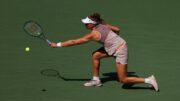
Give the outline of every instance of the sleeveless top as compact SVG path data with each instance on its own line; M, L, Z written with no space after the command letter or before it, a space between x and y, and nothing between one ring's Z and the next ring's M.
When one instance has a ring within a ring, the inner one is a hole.
M120 46L126 44L126 41L118 35L115 33L109 28L105 25L101 24L97 25L93 30L94 31L98 31L101 35L100 41L103 45L105 49L108 54L109 55L113 55L115 52L119 47Z

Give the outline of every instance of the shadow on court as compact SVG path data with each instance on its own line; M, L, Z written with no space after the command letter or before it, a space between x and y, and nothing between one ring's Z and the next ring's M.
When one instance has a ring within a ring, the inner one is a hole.
M45 69L40 71L41 75L51 77L56 77L61 79L65 81L88 81L91 79L81 78L67 78L61 75L58 70L52 69ZM105 84L107 82L111 81L115 81L119 82L118 76L116 72L111 72L109 73L105 73L101 74L104 76L101 78L102 83ZM123 84L122 87L124 89L152 89L152 87L147 87L133 86L136 84ZM134 73L136 72L128 72L128 76L133 77L139 77Z
M65 81L87 81L91 79L79 78L67 78L61 75L59 71L54 69L45 69L40 71L41 75L51 77L56 77L61 79Z
M118 76L116 72L111 72L109 73L105 73L101 74L105 77L101 78L103 84L104 83L105 83L109 81L115 81L119 82ZM135 75L135 72L128 72L128 76L133 76L137 77L139 76Z

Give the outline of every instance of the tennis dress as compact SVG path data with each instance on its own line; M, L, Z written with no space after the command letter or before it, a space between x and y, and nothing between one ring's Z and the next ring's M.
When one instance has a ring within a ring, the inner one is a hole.
M98 25L92 30L95 31L99 32L101 36L100 41L100 43L102 43L106 52L109 54L107 55L114 56L116 60L116 63L127 64L128 60L128 47L127 49L126 41L121 37L115 33L109 28L105 25L101 24Z

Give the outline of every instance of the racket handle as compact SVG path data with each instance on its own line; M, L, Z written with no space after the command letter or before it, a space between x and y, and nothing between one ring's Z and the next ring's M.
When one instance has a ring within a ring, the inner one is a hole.
M50 46L51 42L51 40L50 42L47 38L46 41Z

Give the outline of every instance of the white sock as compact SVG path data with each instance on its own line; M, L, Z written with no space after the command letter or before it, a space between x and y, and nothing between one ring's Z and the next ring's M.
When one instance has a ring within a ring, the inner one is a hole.
M149 78L145 78L145 83L150 84L151 84L151 80Z
M95 76L93 76L93 80L100 81L99 77Z

